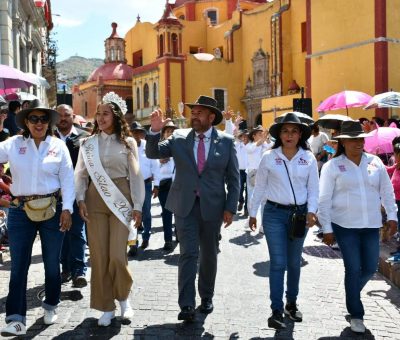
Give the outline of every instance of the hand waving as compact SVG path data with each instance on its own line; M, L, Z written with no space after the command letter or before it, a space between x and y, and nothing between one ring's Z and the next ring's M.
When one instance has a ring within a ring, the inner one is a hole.
M164 120L163 117L163 113L161 109L156 109L156 110L152 112L150 117L151 123L151 131L156 132L154 133L160 132L163 127L172 119L168 118Z

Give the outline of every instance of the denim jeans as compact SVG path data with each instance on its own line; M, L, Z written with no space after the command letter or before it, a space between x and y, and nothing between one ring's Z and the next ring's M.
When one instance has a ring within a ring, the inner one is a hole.
M79 212L79 208L76 202L74 202L72 218L72 225L69 231L66 232L63 243L61 256L62 272L67 273L71 273L72 277L85 276L87 268L85 262L86 233L85 226L84 222L80 216Z
M265 235L267 241L270 260L270 270L269 274L271 309L282 311L284 306L283 302L284 280L285 271L287 271L287 283L286 298L288 302L296 302L299 291L299 285L301 265L301 257L304 241L308 231L307 227L304 238L297 238L292 241L288 238L289 224L289 218L292 211L289 209L278 208L267 202L264 207L263 220L263 224ZM306 212L306 205L299 211Z
M342 253L345 270L345 282L346 304L347 309L352 318L363 319L364 314L364 310L360 295L362 289L377 270L379 257L379 228L363 228L359 229L345 228L333 223L332 224L333 230L338 244Z
M164 242L168 242L172 241L172 212L165 208L166 201L168 196L169 190L164 190L166 191L159 191L158 196L160 204L162 208L162 212L161 214L163 223L164 237Z
M144 229L142 235L142 239L148 241L150 237L152 223L151 210L152 187L152 182L150 181L147 183L145 183L145 198L142 209L142 220Z
M29 219L21 206L17 208L11 208L9 212L8 226L11 262L11 270L9 287L9 291L6 302L6 322L18 321L26 323L26 317L27 303L26 299L27 281L27 277L30 264L33 244L38 230L40 236L45 274L45 299L42 304L42 307L47 310L54 310L60 301L61 286L60 265L60 255L64 236L63 232L59 231L59 225L61 209L61 204L58 202L55 216L46 221L40 222L34 222Z

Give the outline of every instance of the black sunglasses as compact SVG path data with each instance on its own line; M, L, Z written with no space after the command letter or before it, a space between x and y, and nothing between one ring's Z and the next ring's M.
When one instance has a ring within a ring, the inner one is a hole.
M32 115L27 118L27 119L31 124L35 124L39 123L39 121L43 124L49 123L50 119L48 115L40 116Z

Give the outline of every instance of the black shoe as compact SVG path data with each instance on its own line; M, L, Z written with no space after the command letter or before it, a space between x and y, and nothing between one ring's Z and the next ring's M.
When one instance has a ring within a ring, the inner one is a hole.
M61 275L61 281L62 283L66 283L70 281L72 278L71 273L67 272L62 272Z
M241 211L243 208L244 202L239 202L239 204L237 210L237 211Z
M137 247L136 245L134 246L130 246L129 250L127 255L129 256L127 257L133 257L137 255Z
M73 278L72 279L72 283L73 287L78 288L82 288L87 286L87 282L86 278L82 275L81 276L77 276Z
M143 240L141 245L140 248L142 249L146 249L148 247L149 243L149 241L147 240Z
M213 311L214 305L213 307L212 299L210 298L205 298L201 300L200 311L201 313L208 314L212 313Z
M164 245L163 250L169 251L173 250L173 245L172 241L166 241Z
M195 312L194 308L190 306L187 306L182 308L180 313L178 315L178 320L184 320L182 321L193 322L193 320L194 322Z
M302 314L298 309L296 303L287 303L284 309L284 313L292 320L296 322L302 322Z
M142 232L144 229L143 225L140 225L137 229L138 232Z
M249 216L248 211L249 210L245 208L243 216L246 217L248 217Z
M268 326L269 328L280 329L285 329L286 327L283 317L282 312L278 311L279 310L274 310L272 314L268 319Z

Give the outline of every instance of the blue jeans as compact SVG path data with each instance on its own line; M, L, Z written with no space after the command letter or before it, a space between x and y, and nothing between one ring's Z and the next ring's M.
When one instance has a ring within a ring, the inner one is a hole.
M152 182L150 181L147 183L145 183L145 198L142 209L142 220L144 229L142 235L142 239L148 241L150 237L152 223L151 210L152 187Z
M76 202L74 202L72 218L72 225L70 230L66 232L63 243L61 256L62 272L67 273L71 273L72 277L85 276L87 268L85 262L85 258L86 236L85 224L79 214L79 209Z
M297 238L292 241L288 238L289 220L292 211L289 209L278 208L266 202L263 215L263 224L265 236L267 241L270 259L270 270L269 274L271 307L272 310L277 310L282 312L284 306L283 302L284 280L285 271L287 271L287 283L286 298L288 302L295 303L299 292L299 286L301 263L301 257L304 241L308 231L307 227L304 238ZM301 210L301 212L306 212L306 205Z
M162 212L161 214L163 223L164 237L164 242L168 242L172 241L172 212L165 208L166 203L169 191L170 190L166 190L164 191L159 191L158 196L160 204L162 208Z
M360 295L362 289L377 270L379 257L379 228L366 228L358 229L344 228L336 224L332 223L333 230L338 244L342 253L345 270L345 282L346 304L347 309L352 318L363 319L364 314L364 310Z
M47 310L54 310L60 301L61 286L60 265L60 254L64 236L63 232L59 231L59 225L61 209L61 204L58 202L56 213L54 217L46 221L40 222L34 222L29 219L21 206L17 208L11 208L9 212L8 227L10 249L11 261L11 270L9 287L9 291L6 302L6 322L17 321L26 323L26 317L27 303L26 299L27 277L30 264L33 244L38 230L40 236L45 274L45 299L42 304L42 307Z

